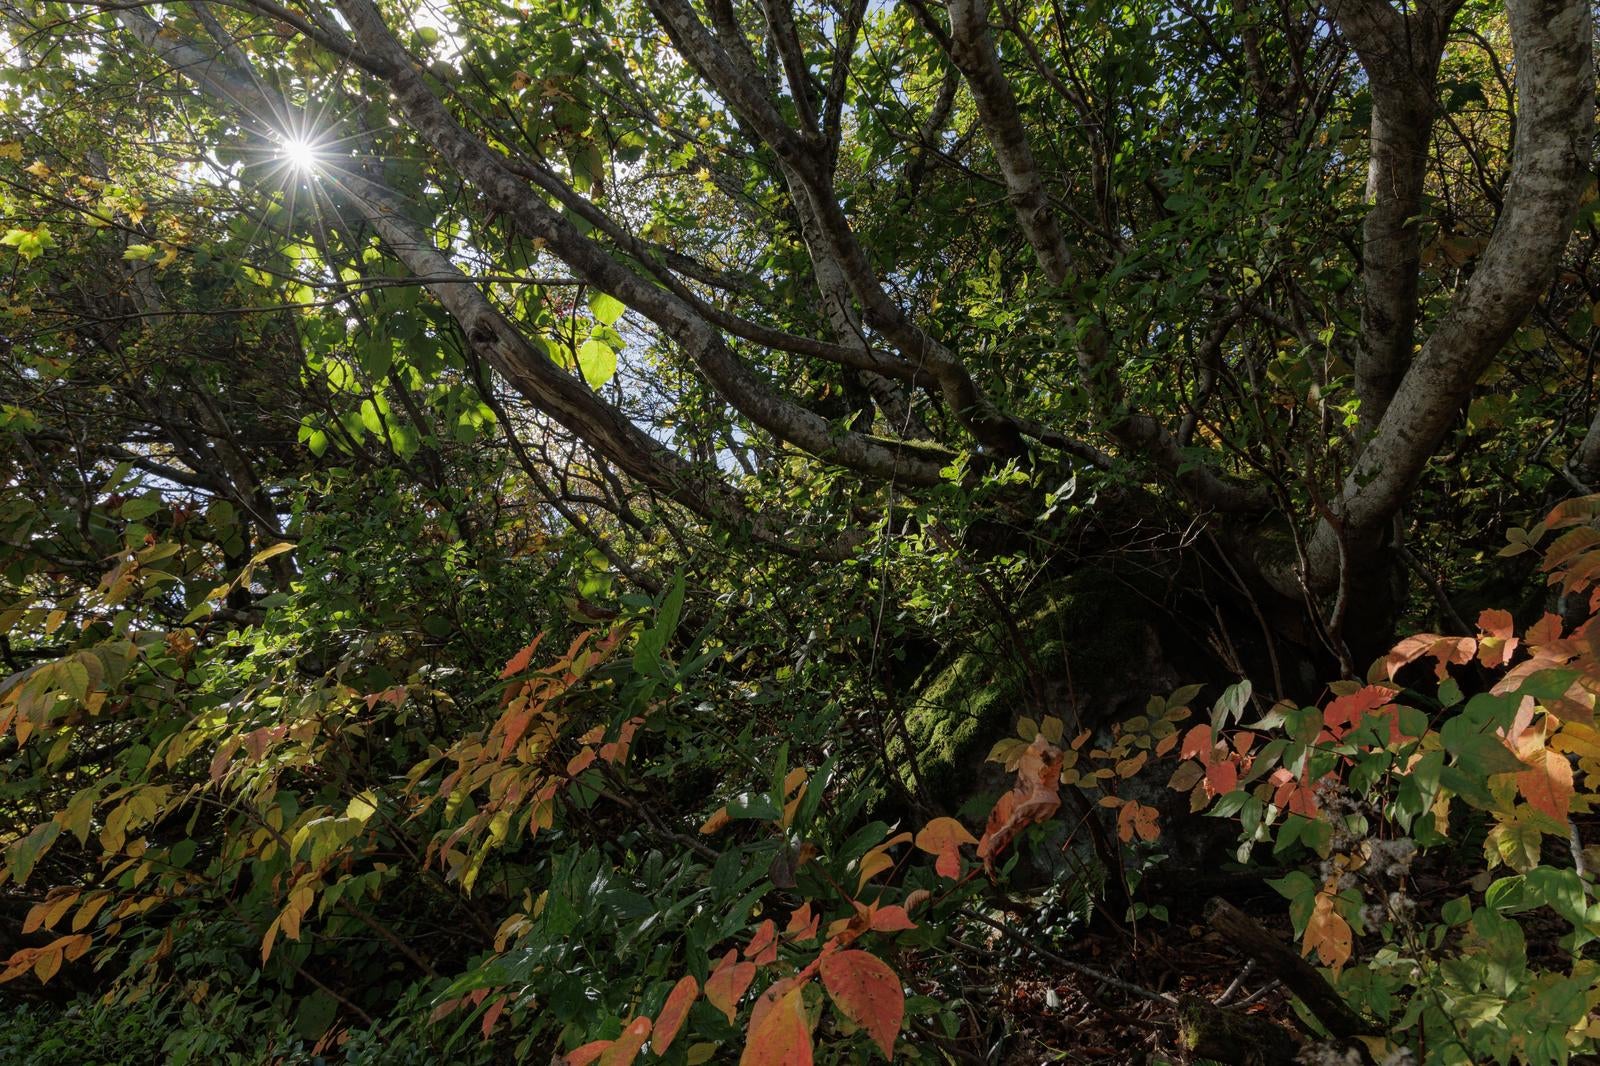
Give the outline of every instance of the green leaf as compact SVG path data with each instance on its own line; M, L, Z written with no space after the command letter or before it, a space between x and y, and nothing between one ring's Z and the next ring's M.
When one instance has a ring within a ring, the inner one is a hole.
M1541 866L1528 871L1524 878L1529 892L1575 926L1585 926L1588 921L1588 905L1584 883L1575 870L1546 866Z
M11 845L6 854L6 863L19 885L26 882L36 862L60 834L60 826L54 821L47 821L38 825L25 837Z
M119 514L122 518L132 521L139 521L149 517L159 511L162 505L159 499L148 497L139 497L125 502L119 509Z
M665 595L658 611L655 625L640 633L635 649L634 662L635 669L642 673L658 676L662 674L661 662L666 646L678 626L685 594L685 582L681 570L676 577L672 586Z
M747 820L776 821L782 817L782 812L767 793L744 793L727 803L728 816L734 820Z
M1239 721L1244 709L1248 704L1252 693L1252 683L1246 678L1227 688L1217 700L1211 718L1212 734L1215 738L1230 722Z
M382 416L374 402L370 400L363 400L360 406L360 416L363 426L370 432L376 436L381 435L383 427Z
M1471 723L1460 717L1446 723L1440 733L1446 749L1456 760L1455 765L1464 772L1483 778L1503 773L1519 772L1528 768L1505 745L1500 736L1476 731Z
M616 373L618 362L615 351L602 341L592 338L585 341L578 351L576 357L578 366L586 382L593 388L598 389L612 379Z
M1461 896L1448 902L1441 908L1441 918L1452 927L1461 925L1468 921L1472 912L1472 906L1469 897Z
M589 298L589 308L596 319L607 326L613 326L626 309L624 304L619 300L605 293L596 292Z
M123 261L142 261L150 259L157 253L157 249L152 245L146 244L131 244L124 251L122 257Z
M1524 910L1535 904L1528 900L1528 894L1525 890L1527 880L1521 875L1515 875L1497 879L1485 891L1484 901L1486 907L1498 912Z
M42 224L34 229L11 228L0 239L0 246L14 247L24 261L31 261L44 251L55 245L47 225Z

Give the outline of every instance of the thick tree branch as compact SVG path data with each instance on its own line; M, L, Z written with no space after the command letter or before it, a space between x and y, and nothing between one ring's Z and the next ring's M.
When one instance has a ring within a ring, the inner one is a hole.
M1335 508L1347 539L1352 566L1366 566L1381 546L1387 526L1404 503L1481 373L1505 346L1551 280L1569 236L1582 188L1588 182L1594 117L1594 82L1591 10L1586 0L1508 0L1515 56L1519 116L1505 206L1473 274L1420 351L1346 481ZM1309 582L1324 592L1337 584L1341 543L1333 523L1320 521L1308 545Z
M1403 16L1383 0L1332 0L1329 7L1333 20L1354 47L1367 76L1372 98L1367 196L1370 205L1362 230L1363 326L1354 372L1362 436L1369 435L1383 417L1411 361L1418 306L1421 252L1419 223L1436 105L1436 81L1453 7L1442 12L1425 6Z

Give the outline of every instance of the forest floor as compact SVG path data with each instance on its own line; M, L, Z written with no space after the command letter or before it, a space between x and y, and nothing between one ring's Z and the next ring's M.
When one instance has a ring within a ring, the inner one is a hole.
M1194 1057L1179 1047L1176 1002L1137 996L1081 973L1060 973L1048 960L1019 960L1019 973L990 999L992 1007L1017 1023L1000 1061L1015 1066L1053 1062L1075 1064L1196 1064L1212 1061ZM1293 1032L1293 1010L1287 992L1272 979L1251 973L1246 963L1200 924L1181 921L1157 928L1147 922L1135 937L1095 934L1053 947L1055 953L1172 999L1192 995L1280 1022Z

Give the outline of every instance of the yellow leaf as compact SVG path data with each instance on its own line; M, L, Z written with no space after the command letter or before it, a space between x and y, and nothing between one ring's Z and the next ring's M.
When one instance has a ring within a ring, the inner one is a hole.
M1353 945L1352 932L1347 922L1334 909L1334 894L1325 889L1317 894L1312 914L1307 922L1302 945L1302 955L1308 955L1315 949L1320 961L1338 973L1350 958Z
M36 959L33 969L35 974L42 983L46 982L59 971L62 960L62 952L47 950Z
M261 958L263 965L268 961L279 929L279 921L276 917L268 928L262 939L261 950Z
M250 561L250 565L258 564L272 558L293 550L295 546L295 542L285 541L270 546L255 554Z

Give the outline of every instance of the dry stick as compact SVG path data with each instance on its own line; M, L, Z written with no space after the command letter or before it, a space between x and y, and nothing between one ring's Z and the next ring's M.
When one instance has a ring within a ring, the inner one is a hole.
M1234 979L1214 1002L1215 1006L1220 1007L1225 1006L1238 991L1244 981L1255 968L1255 959L1248 959Z
M1224 900L1214 898L1207 904L1206 917L1209 924L1238 950L1257 961L1264 970L1278 978L1311 1012L1333 1036L1342 1039L1377 1034L1377 1028L1348 1005L1315 967L1249 916Z
M1233 1010L1243 1010L1262 1000L1272 992L1281 986L1281 981L1273 979L1259 989L1231 1006Z
M1159 993L1125 981L1083 964L1074 962L1039 945L1007 925L969 908L961 908L958 913L993 929L1012 941L1044 959L1071 971L1134 995L1153 1001L1176 1005L1177 998L1167 993Z

